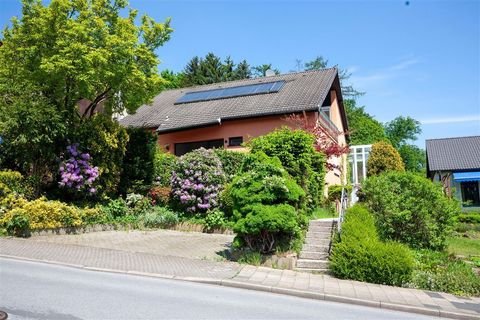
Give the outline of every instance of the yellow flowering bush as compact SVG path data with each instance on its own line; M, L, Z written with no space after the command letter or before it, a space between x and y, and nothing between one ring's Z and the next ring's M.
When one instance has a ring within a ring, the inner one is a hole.
M49 229L63 227L73 227L82 225L81 212L78 208L68 205L58 201L49 201L44 198L40 198L33 201L23 203L6 212L0 222L3 225L8 227L9 223L22 216L22 221L27 220L28 222L28 229Z

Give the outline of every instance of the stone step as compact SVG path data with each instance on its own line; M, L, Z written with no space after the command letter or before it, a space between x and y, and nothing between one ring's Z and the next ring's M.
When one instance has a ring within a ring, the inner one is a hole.
M329 255L328 252L315 252L305 251L301 251L300 255L299 256L300 259L308 259L319 260L323 260L327 259Z
M326 221L316 220L312 220L309 222L309 226L314 226L327 227L331 227L335 224L331 221Z
M329 232L314 232L308 231L306 235L306 236L310 238L329 239L331 238L331 233Z
M330 238L325 239L315 238L311 238L307 236L305 239L305 244L310 245L314 245L321 246L319 245L327 246L327 248L330 243Z
M315 274L326 274L330 271L328 269L324 268L319 269L311 268L300 268L296 267L298 268L294 268L295 271L304 272Z
M313 252L328 252L329 248L329 246L327 245L320 245L308 244L304 244L302 248L302 251Z
M328 267L328 260L322 260L302 259L298 259L296 265L297 268L301 268L318 269L327 269Z
M309 226L308 231L309 232L320 232L331 233L332 229L332 227L314 226Z

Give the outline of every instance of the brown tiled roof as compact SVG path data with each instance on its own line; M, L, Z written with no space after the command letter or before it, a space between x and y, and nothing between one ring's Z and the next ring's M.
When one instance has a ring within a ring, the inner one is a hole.
M462 137L426 140L426 151L429 171L440 171L463 170L480 169L480 136L470 136L468 137Z
M339 88L338 73L336 68L329 68L320 70L295 73L252 79L247 79L165 91L154 98L151 105L143 105L135 113L122 119L120 123L125 126L152 128L158 128L158 132L165 132L209 125L218 123L218 119L225 120L255 117L278 114L288 114L296 112L319 110L333 84L337 87L337 93L340 97L344 127L347 125ZM276 81L285 80L285 84L281 90L275 93L270 93L180 104L174 103L187 92L191 92Z

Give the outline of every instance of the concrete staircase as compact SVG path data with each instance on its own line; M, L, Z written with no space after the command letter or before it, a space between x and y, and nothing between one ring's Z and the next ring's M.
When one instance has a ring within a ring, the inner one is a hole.
M333 228L336 227L337 219L320 219L318 220L311 220L308 229L303 247L298 260L297 261L295 270L314 273L322 273L328 271L328 259L333 232Z

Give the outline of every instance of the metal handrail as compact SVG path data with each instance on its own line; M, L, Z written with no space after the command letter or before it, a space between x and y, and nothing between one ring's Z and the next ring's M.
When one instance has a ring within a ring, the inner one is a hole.
M345 188L342 188L341 199L341 204L339 216L337 224L337 230L339 234L341 231L341 226L343 222L345 215L346 210L348 205L348 196L347 192Z

